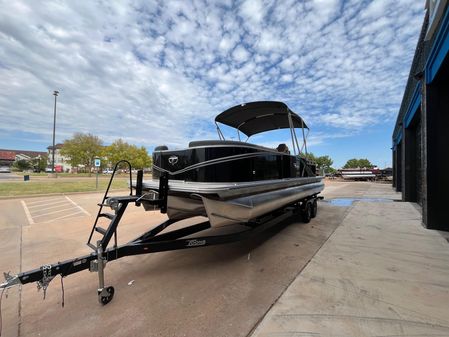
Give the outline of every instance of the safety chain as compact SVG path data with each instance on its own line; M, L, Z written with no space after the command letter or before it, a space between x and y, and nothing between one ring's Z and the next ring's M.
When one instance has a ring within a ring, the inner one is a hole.
M51 265L44 265L43 267L42 265L43 278L37 282L37 284L38 292L41 288L43 291L43 298L45 301L46 295L46 291L48 287L49 284L54 277L54 276L51 275Z

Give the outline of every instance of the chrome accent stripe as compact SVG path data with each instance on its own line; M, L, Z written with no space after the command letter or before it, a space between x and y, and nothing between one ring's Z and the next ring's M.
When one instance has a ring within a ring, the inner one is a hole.
M321 175L317 177L301 177L295 178L275 179L271 180L248 182L230 183L215 183L187 182L183 181L169 180L169 191L178 192L192 194L216 194L221 198L228 198L240 195L258 193L307 184L316 182L320 182L323 178ZM159 185L159 180L143 181L143 190L157 190ZM135 182L133 182L133 186L135 186Z

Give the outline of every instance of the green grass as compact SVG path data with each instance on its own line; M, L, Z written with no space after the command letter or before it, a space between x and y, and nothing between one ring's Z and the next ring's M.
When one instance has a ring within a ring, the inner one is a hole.
M96 190L96 183L95 178L71 181L54 179L49 178L49 180L41 180L22 182L4 182L0 183L0 196L22 196L38 194L63 193L83 192L96 191L102 192L106 189L109 179L99 179L98 184L98 190ZM128 179L114 179L111 189L124 189L128 188Z
M49 173L43 172L38 173L34 172L12 172L19 176L29 175L30 176L48 176ZM80 173L76 174L68 173L57 173L58 176L65 177L87 177L90 175L87 173ZM91 176L95 176L94 172Z
M73 178L84 177L89 177L89 173L76 173L78 174L70 173L57 173L57 176L66 178L67 177ZM40 176L44 177L48 176L49 173L42 172L38 173L34 172L12 172L19 176L29 175L30 176ZM99 175L100 179L101 177L105 177L110 178L111 174L104 174L100 173ZM115 175L121 177L129 176L129 174L121 173ZM96 173L92 173L90 177L95 177Z

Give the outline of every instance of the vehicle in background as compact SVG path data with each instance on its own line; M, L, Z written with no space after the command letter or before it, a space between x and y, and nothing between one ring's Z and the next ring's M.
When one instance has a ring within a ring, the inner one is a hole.
M105 174L112 174L113 172L113 170L109 168L105 169L104 169L102 173Z
M0 166L0 173L9 173L11 172L10 167L6 166Z

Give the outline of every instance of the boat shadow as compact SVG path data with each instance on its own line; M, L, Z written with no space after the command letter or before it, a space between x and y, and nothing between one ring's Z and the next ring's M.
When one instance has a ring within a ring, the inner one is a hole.
M248 238L230 243L214 245L192 249L186 249L163 252L159 254L157 259L153 259L149 256L150 261L144 262L150 270L157 270L158 273L176 268L186 269L193 267L197 268L212 265L224 265L232 263L238 260L251 260L251 254L256 254L259 249L265 250L264 245L268 245L267 249L272 249L274 246L276 250L282 249L281 241L285 239L286 235L282 233L294 227L298 230L305 224L299 221L298 216L292 216L276 224L262 232L254 234ZM226 228L213 228L205 231L193 237L200 239L205 236L229 234L237 233L246 230L247 226L237 225ZM262 254L267 254L267 251Z

